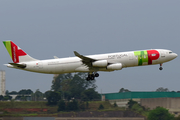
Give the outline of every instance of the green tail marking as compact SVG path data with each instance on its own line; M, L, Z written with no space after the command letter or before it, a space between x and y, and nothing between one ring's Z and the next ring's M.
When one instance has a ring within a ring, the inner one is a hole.
M6 48L11 58L12 58L12 52L11 45L11 41L3 41L4 45Z

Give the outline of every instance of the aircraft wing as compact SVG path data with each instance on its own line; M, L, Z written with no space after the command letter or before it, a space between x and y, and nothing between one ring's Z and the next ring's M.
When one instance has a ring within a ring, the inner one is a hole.
M74 51L75 56L80 57L78 58L82 59L83 64L84 64L90 68L91 66L92 68L92 62L98 61L97 60L84 56L79 54L78 52Z

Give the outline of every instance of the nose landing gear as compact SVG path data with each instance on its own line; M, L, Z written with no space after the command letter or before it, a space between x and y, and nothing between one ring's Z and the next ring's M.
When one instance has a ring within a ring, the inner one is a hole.
M89 76L85 79L88 81L93 80L96 78L94 77L99 77L99 74L97 73L92 73L87 75Z
M163 70L162 65L161 63L160 66L159 70Z

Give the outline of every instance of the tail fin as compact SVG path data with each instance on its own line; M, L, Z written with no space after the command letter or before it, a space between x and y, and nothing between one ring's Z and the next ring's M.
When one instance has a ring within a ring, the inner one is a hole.
M31 57L27 54L20 48L15 44L11 41L3 41L4 44L8 52L14 63L17 63L30 61L34 61L37 60Z

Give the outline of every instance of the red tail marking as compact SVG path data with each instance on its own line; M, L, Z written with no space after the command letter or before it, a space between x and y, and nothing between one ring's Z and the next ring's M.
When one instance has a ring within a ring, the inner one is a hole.
M14 63L19 63L19 56L22 56L27 55L24 51L20 49L21 50L18 50L18 46L11 41L11 46L12 54L12 58Z

